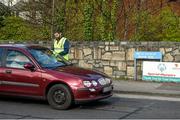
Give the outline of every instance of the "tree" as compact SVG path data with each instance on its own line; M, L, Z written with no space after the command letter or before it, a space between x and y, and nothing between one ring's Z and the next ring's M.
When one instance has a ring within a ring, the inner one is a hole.
M112 4L111 15L111 31L109 36L110 40L114 40L116 36L116 28L117 22L116 24L117 18L117 10L119 3L118 5L118 0L113 0Z
M166 10L166 13L163 8L167 1L165 0L158 1L148 0L54 0L55 4L53 10L52 0L29 0L21 7L17 7L18 10L28 14L27 15L28 18L27 21L23 21L29 28L33 28L34 30L38 30L44 34L44 36L35 35L33 32L32 38L52 39L51 38L49 31L50 28L58 29L62 31L66 37L72 40L98 40L111 41L116 39L120 39L126 40L130 39L135 40L170 40L172 39L177 41L179 38L179 17L171 11ZM3 16L0 20L0 27L3 27L3 32L8 25L13 25L9 23L4 28L4 21L5 17ZM153 7L153 3L158 4L156 8L149 8L151 3ZM42 33L36 32L40 35ZM53 12L54 9L54 14L52 14ZM49 35L48 38L46 35ZM6 0L11 1L13 0ZM13 16L13 14L10 15Z
M85 40L92 40L93 36L92 23L93 11L93 7L90 1L89 0L86 4L85 2L84 13L84 34Z
M49 30L48 32L47 28L40 27L38 26L34 26L28 23L21 18L17 17L7 17L2 21L4 22L2 22L4 26L1 28L0 29L0 40L14 40L18 41L33 40L39 40L48 39L49 34Z
M160 14L156 19L158 24L155 24L156 30L154 31L158 34L157 35L155 39L157 40L170 41L180 41L180 17L176 15L176 14L172 12L170 8L166 7L168 8L164 8L161 12ZM156 22L155 20L154 22Z
M173 13L169 7L163 8L159 15L155 15L157 16L149 14L149 12L147 11L141 11L139 15L140 15L141 19L141 21L139 24L139 31L137 35L136 33L133 39L136 40L153 41L180 41L180 17Z

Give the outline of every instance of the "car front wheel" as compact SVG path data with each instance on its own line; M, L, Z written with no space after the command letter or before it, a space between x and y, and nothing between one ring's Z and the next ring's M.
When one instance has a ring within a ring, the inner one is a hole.
M52 108L61 110L68 109L71 105L73 100L71 92L67 86L62 84L58 84L53 86L49 89L47 96L48 103L49 103Z

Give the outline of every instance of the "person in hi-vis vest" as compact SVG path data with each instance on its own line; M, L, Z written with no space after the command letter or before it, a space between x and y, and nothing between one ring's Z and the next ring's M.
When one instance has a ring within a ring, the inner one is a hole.
M68 38L63 37L61 32L58 31L54 33L55 40L54 38L53 52L55 55L56 56L61 55L61 56L65 58L63 59L69 60L69 53L68 55L69 51L69 45L70 47L69 42L67 39Z

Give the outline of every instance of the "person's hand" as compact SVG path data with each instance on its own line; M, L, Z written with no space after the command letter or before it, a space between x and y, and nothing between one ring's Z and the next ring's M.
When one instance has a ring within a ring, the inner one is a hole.
M53 56L57 57L58 54L54 51L53 52Z

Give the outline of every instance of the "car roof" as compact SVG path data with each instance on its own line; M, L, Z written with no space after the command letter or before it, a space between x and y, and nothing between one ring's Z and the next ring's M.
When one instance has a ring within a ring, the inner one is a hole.
M32 48L45 48L45 47L35 44L0 44L0 47L5 47L9 48L7 47L16 48L21 48L25 49Z

